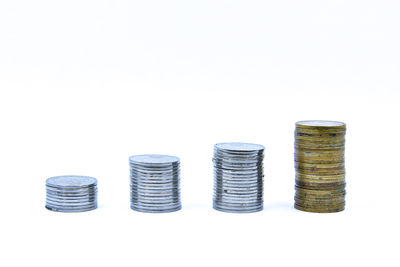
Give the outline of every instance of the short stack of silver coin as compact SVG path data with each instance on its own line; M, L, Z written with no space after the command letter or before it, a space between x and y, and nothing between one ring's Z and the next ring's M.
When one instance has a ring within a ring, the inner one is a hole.
M262 145L243 143L219 143L214 146L214 155L213 159L214 167L214 194L213 205L214 209L225 212L244 213L261 211L263 208L263 176L264 178L263 168L264 148Z
M52 211L63 212L82 212L92 210L97 208L97 181L94 177L80 176L57 176L46 179L46 208Z
M130 165L131 206L132 210L143 212L159 213L176 211L181 209L180 190L180 162L179 158L172 156L148 154L150 155L138 155L129 157Z

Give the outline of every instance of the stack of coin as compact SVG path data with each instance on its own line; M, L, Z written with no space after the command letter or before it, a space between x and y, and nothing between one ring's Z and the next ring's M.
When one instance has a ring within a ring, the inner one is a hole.
M345 158L344 160L346 123L331 121L301 121L296 123L295 138L295 159L296 179L295 208L303 211L324 213L344 211L345 203Z
M80 176L58 176L49 178L46 181L46 208L52 211L65 212L80 212L92 210L97 208L97 181L94 177Z
M213 159L214 167L214 192L213 205L214 209L220 211L238 213L256 212L263 209L263 166L264 148L262 145L243 143L219 143L214 146L214 155Z
M131 209L142 212L160 213L177 211L181 209L180 190L180 162L179 158L172 156L148 154L150 155L141 155L131 156L129 159L130 163Z

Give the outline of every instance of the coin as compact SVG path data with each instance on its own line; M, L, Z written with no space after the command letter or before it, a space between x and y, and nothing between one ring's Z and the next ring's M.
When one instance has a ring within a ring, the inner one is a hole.
M256 144L246 143L219 143L214 146L214 155L213 159L214 173L214 185L213 208L219 211L238 213L256 212L263 209L263 179L264 175L263 170L264 146Z
M130 194L131 209L137 211L151 213L161 213L177 211L181 209L180 188L180 161L178 157L166 155L152 154L146 154L142 155L137 155L129 157L130 167L130 185L131 189Z
M341 122L333 121L301 121L296 123L295 136L295 150L294 157L296 174L295 183L295 208L300 210L314 212L335 212L343 210L346 192L345 191L345 146L346 124Z
M67 175L65 176L61 176L51 177L46 180L46 208L52 211L63 212L82 212L92 210L97 208L97 179L92 177L84 176Z

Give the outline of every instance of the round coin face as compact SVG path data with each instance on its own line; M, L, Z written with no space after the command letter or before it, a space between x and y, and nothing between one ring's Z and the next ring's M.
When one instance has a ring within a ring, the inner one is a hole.
M151 154L147 154L143 155L138 155L132 156L129 158L131 162L141 163L148 164L166 164L170 163L179 162L179 158L174 156L165 155Z
M233 151L244 151L242 152L251 151L257 151L266 149L264 147L264 146L256 144L248 143L233 142L231 143L219 143L214 146L218 149Z
M332 121L316 120L311 120L307 121L300 121L296 123L296 125L301 126L320 127L344 127L345 125L345 123L336 121Z
M65 175L67 176L59 176L48 178L45 183L49 186L58 187L83 187L92 186L97 184L97 179L92 177L84 176Z

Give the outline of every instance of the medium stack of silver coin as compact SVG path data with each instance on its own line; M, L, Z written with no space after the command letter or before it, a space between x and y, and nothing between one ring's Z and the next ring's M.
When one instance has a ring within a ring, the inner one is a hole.
M131 206L131 209L142 212L159 213L176 211L181 209L180 190L180 162L179 158L172 156L148 154L150 155L138 155L129 157L130 165Z
M225 212L244 213L261 211L263 208L263 178L264 176L263 169L264 147L261 145L245 143L219 143L214 146L214 156L213 160L214 166L214 194L213 205L214 209Z
M63 212L82 212L92 210L97 208L97 181L94 177L80 176L57 176L46 179L46 208L52 211Z

